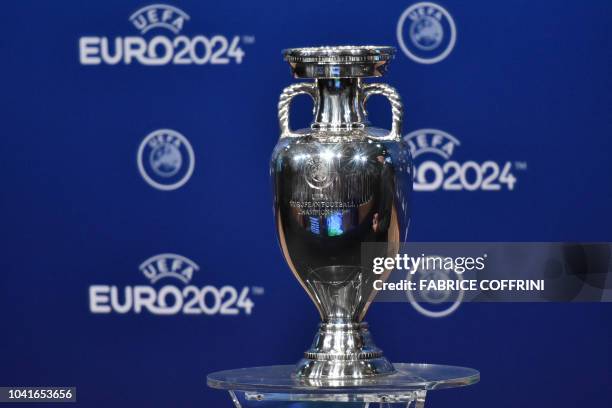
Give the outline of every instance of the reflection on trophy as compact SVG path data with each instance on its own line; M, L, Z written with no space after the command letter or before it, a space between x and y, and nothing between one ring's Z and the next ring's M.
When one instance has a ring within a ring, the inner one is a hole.
M393 373L395 369L374 343L363 319L375 294L372 283L381 277L362 267L362 243L372 242L387 243L385 256L395 256L399 242L406 239L410 213L410 195L412 187L411 160L408 147L401 139L402 117L403 112L400 97L394 89L384 84L364 82L364 78L382 76L394 54L393 47L349 46L287 49L283 53L295 77L315 80L288 86L281 95L279 104L280 138L271 158L271 174L274 191L275 218L280 245L288 265L319 311L322 322L311 347L296 367L295 376L310 379L355 379ZM289 125L289 108L292 97L305 93L314 99L315 116L310 128L293 131ZM374 94L386 96L391 105L392 122L391 131L371 127L367 120L366 101Z

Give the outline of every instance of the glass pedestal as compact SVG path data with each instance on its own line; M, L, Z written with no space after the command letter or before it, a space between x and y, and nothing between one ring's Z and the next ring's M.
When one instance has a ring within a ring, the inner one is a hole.
M375 407L406 407L423 408L427 392L433 390L466 386L478 382L480 377L479 372L469 368L441 365L394 363L395 373L388 375L355 380L315 380L296 378L293 374L295 365L286 365L246 368L216 372L207 376L207 383L210 387L228 391L236 408L309 407Z

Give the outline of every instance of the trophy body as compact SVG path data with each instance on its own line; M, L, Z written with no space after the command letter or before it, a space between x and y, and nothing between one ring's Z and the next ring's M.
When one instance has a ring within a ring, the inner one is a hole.
M394 368L372 341L367 325L362 320L375 294L373 280L384 278L362 267L362 243L371 242L388 243L386 252L380 256L395 256L399 242L405 240L409 222L412 181L412 166L408 146L401 140L402 108L400 98L394 89L384 84L365 83L363 78L381 76L394 53L393 47L363 47L329 47L289 49L283 52L296 78L313 78L314 82L303 82L287 87L281 95L279 106L281 137L272 155L271 174L274 193L274 213L280 245L288 265L319 311L322 322L311 347L296 367L295 376L312 379L354 379L393 373ZM289 106L292 98L300 94L311 95L315 105L315 118L309 129L292 131L289 126ZM365 106L368 96L380 94L389 98L392 114L392 131L371 127L366 119Z

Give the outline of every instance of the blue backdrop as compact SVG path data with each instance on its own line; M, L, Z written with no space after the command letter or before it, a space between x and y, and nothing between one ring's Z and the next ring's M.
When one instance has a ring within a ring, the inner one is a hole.
M328 44L381 44L399 47L385 81L400 90L406 106L405 133L414 143L425 191L415 191L410 239L425 241L612 241L611 153L612 149L612 3L605 1L447 1L431 4L353 1L261 2L246 1L206 2L180 0L154 6L144 1L40 2L23 1L4 4L0 28L2 147L1 172L0 385L76 385L80 405L90 407L168 407L231 406L226 393L205 388L206 373L245 366L294 363L311 341L319 317L283 260L274 235L267 161L278 136L276 105L281 88L294 82L279 50L289 47ZM609 406L612 384L610 347L612 308L611 304L466 304L444 319L430 319L417 313L408 303L377 303L367 316L378 344L392 360L466 365L481 370L482 381L474 387L430 393L429 406L513 407L527 404L542 407ZM302 97L293 104L293 127L308 125L311 102ZM388 126L391 114L383 99L370 102L371 121ZM442 138L451 143L452 155L419 150ZM144 299L152 293L160 303L153 307Z

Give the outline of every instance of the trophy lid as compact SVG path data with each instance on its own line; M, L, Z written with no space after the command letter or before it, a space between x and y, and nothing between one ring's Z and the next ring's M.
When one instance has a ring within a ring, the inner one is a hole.
M284 58L290 65L295 78L335 78L358 77L377 77L383 75L389 62L395 55L395 48L388 46L324 46L320 47L292 48L283 50Z

